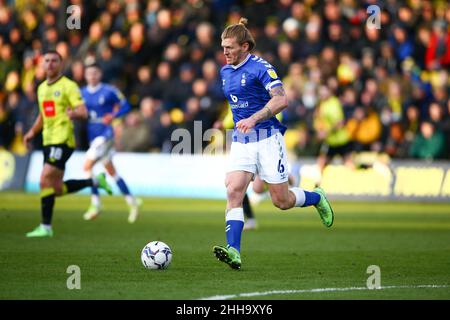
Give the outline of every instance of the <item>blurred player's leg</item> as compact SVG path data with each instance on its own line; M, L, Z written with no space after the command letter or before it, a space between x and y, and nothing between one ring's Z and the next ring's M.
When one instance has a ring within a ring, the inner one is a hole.
M41 190L41 203L42 221L41 225L36 228L32 231L26 234L27 237L49 237L53 236L53 231L51 225L55 200L55 196L62 196L66 194L76 192L86 187L94 185L104 189L108 192L112 191L106 181L104 174L101 174L94 179L73 180L62 181L64 170L49 164L45 164L41 176L40 186Z
M111 177L113 177L117 185L121 192L125 197L125 199L129 207L129 211L128 222L130 223L134 223L138 216L139 212L139 208L142 204L142 200L134 197L130 192L128 187L123 178L118 175L116 171L112 161L110 160L104 164L106 170Z
M27 237L53 237L53 232L51 224L52 222L53 211L55 200L55 192L56 194L55 186L62 190L61 184L64 171L57 168L49 164L45 164L40 178L40 184L41 210L42 220L40 225L32 231L26 234Z
M89 207L83 216L84 220L92 220L96 218L100 213L101 206L100 197L98 189L94 184L91 188L91 203ZM90 178L92 177L92 169L95 164L96 161L91 159L86 159L85 163L84 164L84 170L87 177Z
M90 147L86 153L86 159L84 165L84 170L87 177L91 178L93 170L94 165L101 159L106 157L107 158L111 156L112 141L105 138L106 137L99 136L94 139L91 143ZM100 196L97 184L93 184L91 188L91 203L88 209L83 216L85 220L93 220L100 214L101 210L101 205ZM112 191L107 182L104 174L98 176L99 186L106 185L108 189L104 189L108 194L112 194Z
M243 209L244 215L246 219L243 230L252 230L257 228L257 224L256 219L249 200L248 194L246 193L243 200Z

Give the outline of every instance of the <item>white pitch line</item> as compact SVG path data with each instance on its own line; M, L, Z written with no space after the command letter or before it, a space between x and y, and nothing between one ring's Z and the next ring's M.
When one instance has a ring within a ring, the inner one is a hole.
M317 288L313 289L291 290L276 290L261 292L256 292L244 293L225 295L219 295L208 297L198 299L200 300L225 300L237 298L243 298L259 296L264 296L276 294L282 294L308 293L327 292L352 291L363 290L374 290L397 289L405 289L428 288L448 288L450 285L420 285L412 286L405 285L401 286L382 286L378 289L369 289L366 287L358 287L336 288Z

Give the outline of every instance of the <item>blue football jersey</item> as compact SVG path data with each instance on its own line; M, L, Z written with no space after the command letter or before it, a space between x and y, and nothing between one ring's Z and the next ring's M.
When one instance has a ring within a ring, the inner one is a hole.
M247 118L263 108L271 98L269 91L276 86L282 86L282 83L273 66L263 59L253 54L249 54L246 59L237 66L229 65L225 65L220 72L222 80L222 86L224 94L229 102L233 116L234 123ZM274 115L272 118L259 122L251 132L245 134L239 131L234 126L233 141L245 143L257 141L269 137L275 132L285 133L286 127L279 122Z
M107 84L101 83L94 92L86 86L81 89L82 95L89 113L87 131L88 129L88 138L90 143L95 138L99 136L103 136L109 139L113 138L113 129L111 125L106 125L102 123L102 117L106 114L114 112L114 107L116 104L120 104L120 114L123 114L130 109L129 105L122 93L116 88ZM116 117L119 113L114 113Z

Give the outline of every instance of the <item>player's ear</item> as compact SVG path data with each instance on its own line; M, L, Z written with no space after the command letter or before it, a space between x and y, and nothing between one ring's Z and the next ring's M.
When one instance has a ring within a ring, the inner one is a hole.
M248 42L244 42L242 45L242 49L243 47L244 51L247 51L248 53L250 46Z

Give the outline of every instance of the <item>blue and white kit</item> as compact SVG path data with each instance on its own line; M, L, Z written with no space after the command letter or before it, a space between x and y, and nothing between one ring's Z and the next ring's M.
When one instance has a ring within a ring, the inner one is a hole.
M230 153L228 171L245 171L257 174L265 181L272 184L286 182L288 177L286 149L283 136L286 130L285 126L279 122L277 118L274 116L269 119L259 122L249 133L243 133L234 128ZM249 54L238 66L226 65L221 69L221 73L223 91L230 104L235 125L240 120L248 118L263 108L271 98L269 91L278 86L282 86L282 82L278 76L273 66L263 59L253 54Z
M116 88L107 84L101 83L94 87L85 86L81 90L82 96L85 102L89 115L87 129L90 146L86 154L87 158L94 161L101 160L105 162L110 161L114 153L113 144L114 133L112 126L102 123L102 117L109 113L113 114L114 119L128 113L131 108L129 104L121 92ZM119 105L119 110L115 111L115 105Z

